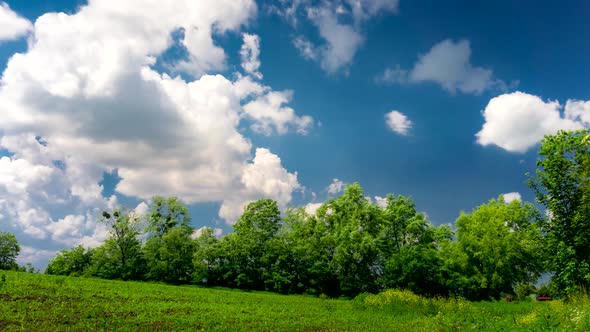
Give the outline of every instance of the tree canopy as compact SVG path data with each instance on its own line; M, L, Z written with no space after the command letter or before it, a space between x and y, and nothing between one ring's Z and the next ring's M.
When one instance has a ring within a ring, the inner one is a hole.
M6 232L0 232L0 269L4 270L8 270L13 269L18 266L16 262L16 258L20 252L20 246L14 234Z
M581 288L589 289L590 285L590 136L587 129L573 132L563 131L545 137L540 148L536 174L530 178L529 183L536 193L537 200L547 208L548 218L541 223L541 228L545 241L545 249L552 254L547 256L547 269L555 274L552 280L557 289L566 294L571 293Z

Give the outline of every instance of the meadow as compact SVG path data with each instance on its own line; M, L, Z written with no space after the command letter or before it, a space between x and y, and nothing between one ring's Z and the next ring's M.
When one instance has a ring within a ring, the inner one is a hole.
M581 331L590 329L590 304L585 299L566 304L561 301L541 302L471 302L460 299L429 299L417 296L408 291L388 290L377 295L363 294L353 299L331 299L300 295L281 295L273 293L199 287L195 286L178 286L141 282L130 282L0 271L0 331L28 330L33 331L95 331L110 330L133 331L171 330L242 331L399 331L520 330L527 331L548 330Z

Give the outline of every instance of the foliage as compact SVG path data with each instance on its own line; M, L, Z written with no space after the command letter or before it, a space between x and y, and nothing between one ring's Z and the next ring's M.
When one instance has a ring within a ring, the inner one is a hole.
M109 279L138 280L142 279L145 267L145 262L141 250L141 243L138 238L140 234L139 227L140 222L139 217L135 213L123 212L119 209L115 209L112 213L103 210L101 221L109 226L111 230L110 236L103 245L96 249L93 259L94 261L90 274L96 276Z
M500 298L502 293L513 294L516 284L534 282L539 276L542 271L541 260L542 247L540 234L537 229L535 223L540 217L538 212L530 202L524 204L516 200L507 205L501 195L497 200L492 200L488 203L480 206L471 213L462 213L456 221L457 233L457 242L450 243L444 247L444 254L446 265L445 269L448 276L449 286L459 295L476 300Z
M86 272L92 264L95 251L94 249L86 249L81 245L68 250L63 250L57 254L55 258L51 259L45 271L46 274L72 276L80 276Z
M17 267L16 258L20 251L20 246L14 234L6 232L0 232L0 270L8 270L13 269Z
M179 226L185 229L186 232L191 232L192 230L190 225L191 221L190 213L188 212L188 208L176 197L165 198L160 196L156 196L152 198L150 210L147 216L148 225L148 229L153 235L161 237L165 234L172 228Z
M147 278L150 280L161 281L178 284L181 283L187 283L192 280L193 268L193 259L195 244L184 226L177 226L170 229L160 237L156 236L150 238L146 243L143 250L147 263Z
M540 158L537 162L538 168L534 177L531 177L529 183L536 193L537 200L545 206L550 217L541 223L541 228L545 236L545 249L552 254L547 256L547 269L555 273L552 281L561 293L570 294L581 288L589 289L590 285L590 137L587 129L573 132L561 131L554 135L547 136L543 139L539 154Z

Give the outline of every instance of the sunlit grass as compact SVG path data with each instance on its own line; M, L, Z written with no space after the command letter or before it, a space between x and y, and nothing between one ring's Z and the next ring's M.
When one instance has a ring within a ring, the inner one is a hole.
M60 331L65 330L122 330L126 331L177 330L248 331L400 331L509 330L535 331L539 330L590 331L590 301L586 298L575 299L568 303L553 301L547 303L527 302L471 302L461 299L427 299L403 290L387 290L377 295L365 294L353 300L335 299L322 299L310 296L290 295L197 287L52 276L0 271L6 280L0 288L0 330Z

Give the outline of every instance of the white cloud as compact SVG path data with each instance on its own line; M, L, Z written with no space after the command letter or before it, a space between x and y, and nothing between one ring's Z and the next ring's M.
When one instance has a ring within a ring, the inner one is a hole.
M516 192L508 192L510 193L506 193L502 194L504 198L505 203L509 204L510 203L513 201L522 201L522 198L520 193Z
M141 217L146 216L148 213L150 208L148 204L145 202L140 202L133 211L135 214Z
M413 123L408 119L406 115L396 110L393 110L385 115L386 123L389 129L401 135L408 135L409 131L412 127Z
M385 197L375 196L374 198L376 202L376 203L379 207L384 208L387 206L387 199Z
M207 230L212 230L213 235L217 237L219 237L223 234L223 230L220 228L212 228L205 226L195 230L191 236L194 239L198 238Z
M403 84L408 82L408 71L401 68L398 64L393 68L386 68L383 73L375 77L375 82L380 83L392 83Z
M243 169L241 180L244 189L229 193L223 202L220 209L219 215L226 220L233 223L240 217L248 203L261 198L273 198L277 203L280 209L284 209L291 200L293 192L302 189L297 179L297 173L290 173L282 167L281 158L264 148L257 148L255 158Z
M28 246L21 246L21 250L17 259L17 264L24 265L31 262L33 266L37 268L44 268L44 267L48 260L56 256L57 252L56 250L48 250L38 249Z
M584 128L584 123L576 120L588 114L579 109L580 102L572 103L571 101L566 109L566 117L562 116L560 112L561 107L558 101L543 101L540 97L520 92L515 92L508 94L504 94L491 99L483 112L485 122L482 128L476 135L478 144L485 146L490 145L495 145L510 152L518 152L523 153L540 142L544 135L554 134L559 130L572 130Z
M30 21L18 15L18 14L11 10L8 4L4 2L0 2L0 41L7 40L14 40L24 36L29 33L32 29L32 25Z
M255 78L261 80L263 77L259 70L260 64L259 56L260 54L260 39L258 35L243 33L243 42L242 46L240 50L241 61L241 65L244 70Z
M313 119L309 116L298 117L292 108L283 105L289 102L292 98L292 91L271 91L246 104L243 108L247 116L256 122L250 127L256 132L268 136L273 133L273 129L280 135L287 133L289 127L294 127L297 133L306 135L313 124Z
M320 63L322 68L329 73L333 73L350 64L363 41L363 38L359 31L355 30L353 26L339 23L336 14L332 8L323 7L309 10L309 17L317 27L322 38L326 41L325 45L319 48L321 59Z
M103 198L100 183L104 172L109 173L116 169L121 179L115 190L128 196L147 199L154 195L179 196L186 202L223 202L219 215L225 215L224 207L264 196L276 198L283 207L290 201L292 192L300 187L295 174L283 169L278 157L267 150L258 149L251 164L253 144L239 130L246 118L254 126L284 133L290 128L304 134L314 121L309 117L296 115L293 109L285 105L292 96L287 92L275 92L269 87L239 75L232 80L220 75L202 75L190 81L158 72L152 67L160 55L175 45L170 35L179 29L185 30L179 43L187 49L188 59L173 65L194 75L217 70L224 66L225 52L214 40L214 36L228 32L237 33L257 14L254 0L180 1L169 3L140 0L94 0L74 14L48 13L37 18L28 50L11 57L0 80L0 147L12 153L0 161L0 228L17 233L23 244L42 250L52 250L79 243L94 246L107 234L95 220L100 210L113 207L117 198ZM256 183L252 183L253 172L258 172ZM42 137L43 145L36 140L36 135ZM243 107L250 104L249 113ZM137 208L145 212L145 205Z
M582 123L585 126L590 126L590 101L567 100L565 106L565 118Z
M309 215L315 215L317 211L322 205L324 203L307 203L304 208L305 212Z
M304 37L302 36L298 36L293 39L293 44L299 52L302 57L309 60L316 60L318 57L318 51L316 47L308 40Z
M347 0L325 1L318 4L308 0L281 0L279 6L274 6L274 11L296 26L298 21L297 16L299 7L303 7L304 16L317 28L320 36L324 42L321 46L315 45L303 36L297 36L293 39L293 43L303 57L310 60L317 60L325 71L329 73L335 73L341 70L347 71L348 67L352 63L357 52L363 43L365 38L362 32L364 24L371 18L380 14L393 13L397 12L399 0Z
M476 67L471 64L471 49L469 41L463 40L456 42L446 39L433 46L426 54L420 55L413 68L409 71L402 69L398 66L394 68L388 68L381 74L376 77L376 81L380 82L395 83L407 83L434 82L438 84L447 91L454 94L458 91L467 94L474 94L478 95L487 90L496 88L505 91L507 88L507 84L500 80L494 79L492 70L481 67Z
M336 178L334 178L332 182L327 188L328 193L331 194L337 194L343 191L346 185L344 182Z

